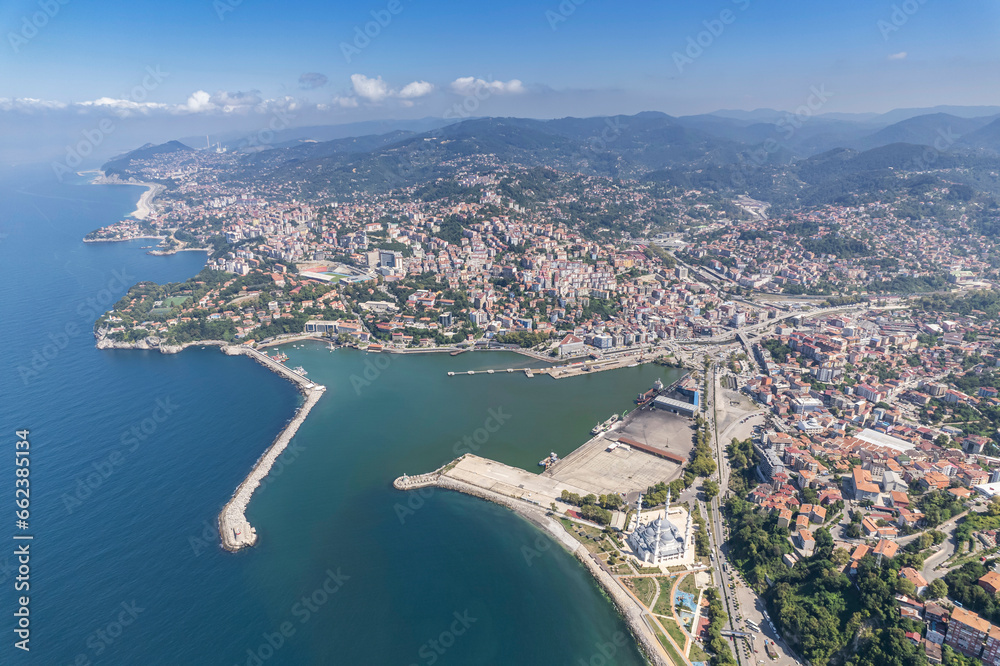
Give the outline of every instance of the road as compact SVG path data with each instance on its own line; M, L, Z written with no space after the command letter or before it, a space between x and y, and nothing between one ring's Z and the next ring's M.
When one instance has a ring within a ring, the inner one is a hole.
M744 651L745 639L735 639L731 645L741 666L751 666L761 660L780 666L791 666L798 663L780 637L770 626L763 600L751 589L745 585L739 575L726 559L726 534L723 522L720 496L712 499L708 513L711 526L711 545L713 556L713 573L721 588L729 619L724 629L751 633L749 659ZM727 437L720 437L716 429L718 423L717 398L721 389L717 367L713 371L712 396L705 396L710 408L711 429L716 448L720 489L728 488L731 470L723 443L744 418L729 425L724 432ZM778 657L772 661L766 654L763 641L765 637L774 643ZM747 619L760 628L756 632L746 623ZM753 416L763 416L760 411L748 413Z

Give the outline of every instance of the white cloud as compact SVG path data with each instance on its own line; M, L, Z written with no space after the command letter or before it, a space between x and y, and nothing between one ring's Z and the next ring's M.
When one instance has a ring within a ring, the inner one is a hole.
M30 98L0 98L0 110L5 111L14 111L27 112L65 109L68 105L62 102Z
M188 99L186 105L186 110L195 113L210 110L215 106L211 102L211 95L203 90L199 90L192 94Z
M386 98L390 93L388 85L382 80L381 76L374 78L369 78L362 74L354 74L350 76L353 88L356 95L368 101L377 103Z
M259 106L263 101L259 91L250 91L246 92L238 91L234 92L224 91L220 91L211 96L210 101L213 106L227 113L235 111L246 111L253 107Z
M425 81L413 81L405 86L399 91L398 95L400 98L407 99L421 97L431 93L434 89L433 85Z
M96 100L80 102L75 106L81 110L92 110L112 113L118 117L125 118L137 115L148 115L154 112L171 112L176 108L172 105L149 102L139 102L129 99L120 99L103 97Z
M888 56L888 60L903 60L907 58L908 53L904 51L898 53L892 54Z
M353 108L358 106L360 102L372 104L379 104L387 99L394 98L402 100L403 106L412 106L414 99L428 95L435 89L434 85L426 81L419 80L408 83L400 90L393 89L379 76L372 78L359 73L351 75L352 90L353 94L342 96L336 96L333 100L335 104L345 108Z
M462 95L473 95L481 91L484 91L489 94L519 94L527 92L521 81L517 79L512 79L506 82L494 80L485 80L469 76L470 77L461 77L452 82L450 87L453 92Z
M76 102L64 102L31 98L0 97L0 113L42 114L62 112L84 115L93 114L112 115L124 118L135 116L166 115L178 116L201 115L264 115L269 113L322 111L332 109L353 109L365 104L379 104L388 100L396 100L398 104L408 107L413 106L417 100L433 92L436 86L426 81L415 80L396 90L380 77L368 77L362 74L353 74L351 78L352 88L322 105L290 96L275 98L264 98L259 90L239 91L218 91L213 94L203 90L196 90L180 103L139 101L135 98L100 97L95 99Z

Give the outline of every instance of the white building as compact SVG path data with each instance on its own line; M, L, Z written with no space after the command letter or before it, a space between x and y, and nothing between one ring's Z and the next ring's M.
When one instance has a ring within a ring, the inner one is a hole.
M641 511L634 520L635 528L626 538L626 542L632 553L640 562L654 566L664 565L668 566L685 565L693 562L693 551L692 542L693 532L692 519L686 510L680 507L670 508L668 493L667 509L649 513L647 522L643 523Z

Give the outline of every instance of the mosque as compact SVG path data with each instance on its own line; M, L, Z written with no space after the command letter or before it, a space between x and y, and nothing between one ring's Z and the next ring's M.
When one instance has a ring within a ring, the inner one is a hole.
M692 533L692 519L683 507L670 507L670 495L668 490L666 509L654 511L647 514L651 519L643 524L641 510L633 520L636 526L626 538L626 542L634 556L642 563L652 566L666 565L671 566L689 564L693 562ZM639 506L642 500L640 495Z

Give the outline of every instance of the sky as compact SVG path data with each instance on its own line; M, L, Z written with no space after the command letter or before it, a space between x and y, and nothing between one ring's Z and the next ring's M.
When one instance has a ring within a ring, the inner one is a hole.
M95 152L117 150L145 130L152 140L230 129L247 130L282 123L292 126L420 117L511 116L543 118L660 111L677 116L725 109L794 109L807 102L815 90L824 90L821 112L883 112L902 107L1000 104L1000 3L995 0L838 0L714 0L694 2L579 0L506 0L502 2L419 0L291 1L249 0L177 0L167 3L142 0L5 0L0 7L0 139L25 147L41 133L60 146L108 118L114 127Z

